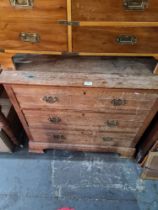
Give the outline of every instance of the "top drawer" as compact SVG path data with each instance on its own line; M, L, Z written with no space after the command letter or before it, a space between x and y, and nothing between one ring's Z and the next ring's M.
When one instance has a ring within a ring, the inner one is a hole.
M23 21L21 20L26 19L36 19L37 22L38 20L39 19L48 19L52 21L55 21L61 19L66 19L67 16L66 11L67 13L66 4L66 0L0 0L0 19L3 20L11 20L15 21L15 19Z
M158 1L156 0L96 0L73 0L72 3L72 17L74 21L128 21L153 22L158 21Z
M90 110L99 112L109 112L110 110L113 112L118 112L120 111L126 113L136 113L142 110L150 110L152 107L158 95L153 94L149 94L136 92L128 92L124 90L114 90L99 88L82 88L64 87L60 87L28 86L13 86L13 89L16 95L18 101L21 107L27 109L40 109L45 108L56 109L79 110Z

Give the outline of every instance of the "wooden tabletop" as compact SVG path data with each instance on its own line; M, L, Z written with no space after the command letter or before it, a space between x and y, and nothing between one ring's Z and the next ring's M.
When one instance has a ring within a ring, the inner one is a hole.
M75 86L82 87L86 86L91 87L122 88L143 89L149 89L158 90L158 76L152 74L153 67L155 64L155 60L151 58L120 58L98 57L74 57L48 56L35 55L33 56L26 55L24 56L17 56L15 60L17 67L17 71L3 71L0 76L0 83L7 84L25 84L38 85L71 86Z

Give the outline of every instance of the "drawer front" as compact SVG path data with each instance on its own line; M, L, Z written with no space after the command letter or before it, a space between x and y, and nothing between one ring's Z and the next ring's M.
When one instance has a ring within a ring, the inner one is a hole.
M72 111L60 111L62 110L56 111L39 111L33 110L35 111L23 110L24 114L29 126L32 127L36 128L53 129L79 130L88 130L103 131L107 131L126 132L137 133L140 128L143 124L145 118L144 116L123 114L94 113L81 111L76 112Z
M157 40L158 32L158 28L156 27L141 27L137 28L131 27L73 27L73 51L77 52L94 53L149 53L158 53L158 44Z
M119 91L115 90L96 88L82 88L60 87L44 87L36 86L38 87L32 86L13 86L13 89L16 95L18 101L21 107L25 109L40 109L42 108L59 109L90 110L100 112L108 112L111 110L114 114L115 112L126 113L138 113L142 110L150 110L154 103L157 98L157 94L151 94L135 92L126 92L125 90Z
M72 16L73 20L78 21L138 21L143 22L158 21L158 4L157 0L104 0L74 0L72 2Z
M53 130L46 130L30 128L31 133L33 137L33 141L38 142L42 142L60 144L82 145L94 146L95 145L99 147L100 146L107 146L134 147L133 139L135 139L130 134L122 133L123 134L111 133L93 133L89 131L73 131L57 130L51 131Z
M29 19L30 21L34 20L37 21L47 19L54 21L67 18L67 15L66 0L57 0L59 1L53 0L22 0L24 1L18 0L1 0L0 3L0 19L3 20L12 21L14 22L18 20Z
M29 22L21 23L23 22L18 22L10 24L4 22L0 22L0 48L9 49L19 50L50 51L62 51L67 50L67 30L66 26L61 26L57 24L47 24L43 22L37 23L32 21L31 23Z

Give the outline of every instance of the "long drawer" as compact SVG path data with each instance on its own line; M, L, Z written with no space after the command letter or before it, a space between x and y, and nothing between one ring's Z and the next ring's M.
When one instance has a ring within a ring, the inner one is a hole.
M158 21L158 4L157 0L96 0L73 0L72 3L72 16L73 20L78 21L134 21L147 22L154 21L152 22Z
M111 146L130 147L134 147L135 143L133 142L134 138L133 135L124 133L119 134L115 133L107 133L103 132L97 133L93 133L89 131L78 131L52 130L38 129L30 128L31 133L33 137L33 141L37 142L41 142L61 144L83 145L87 145L92 146L96 145L97 146Z
M77 52L94 53L158 53L158 44L157 40L158 32L158 27L103 27L93 27L89 26L91 27L73 27L73 51Z
M103 131L124 132L130 132L136 134L140 128L142 126L145 119L145 116L140 115L118 114L99 113L95 113L80 111L76 112L72 111L46 111L36 110L32 111L28 110L23 110L24 114L29 126L34 128L49 129L54 130L58 129L63 130L61 129L70 130L82 130L99 131L97 132Z
M52 87L28 86L13 86L14 91L21 108L28 109L42 109L46 108L55 109L62 109L85 110L90 110L100 112L108 112L112 111L113 113L117 112L124 113L132 113L136 114L141 110L150 110L154 103L157 98L157 94L152 94L137 92L139 91L128 92L124 90L115 90L96 88L84 88L62 87Z
M1 0L0 3L0 19L4 21L4 20L11 21L15 21L19 20L23 21L25 19L29 19L31 25L31 21L35 21L37 22L42 19L42 20L45 19L49 20L54 21L61 19L66 19L67 15L67 7L66 9L67 4L66 0Z
M42 21L38 23L35 21L28 22L30 21L23 22L21 21L16 21L16 25L15 23L0 22L0 48L8 49L21 50L43 51L66 51L67 49L67 30L66 26L61 26L55 23L48 23L42 22Z

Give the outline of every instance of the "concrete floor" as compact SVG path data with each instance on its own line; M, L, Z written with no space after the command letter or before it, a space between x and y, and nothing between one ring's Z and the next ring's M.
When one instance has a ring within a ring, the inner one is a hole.
M43 155L28 154L24 152L16 153L12 155L2 154L0 156L0 210L56 210L65 207L73 208L76 210L158 210L158 182L154 181L142 181L139 177L141 170L134 161L119 158L117 155L107 154L72 153L71 152L51 151Z

